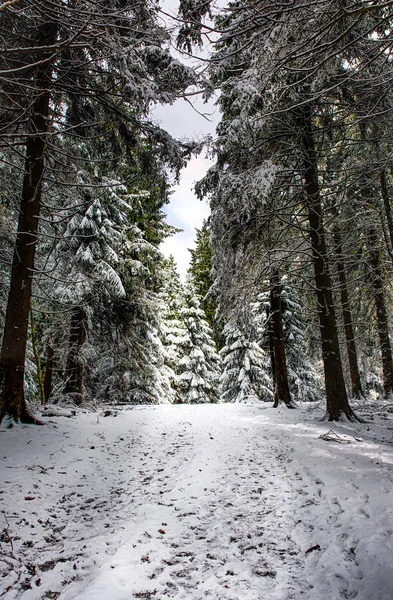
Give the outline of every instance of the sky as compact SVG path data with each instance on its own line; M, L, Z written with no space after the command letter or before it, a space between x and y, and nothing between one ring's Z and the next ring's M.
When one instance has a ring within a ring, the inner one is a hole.
M206 157L206 153L202 152L199 156L191 159L186 167L182 172L179 184L175 186L170 203L164 208L169 223L184 230L169 238L162 244L161 249L165 256L173 255L177 263L180 275L184 280L189 263L190 255L188 249L195 246L195 228L199 229L210 212L208 203L197 199L193 190L194 184L204 176L212 161ZM199 140L206 134L213 134L218 120L218 110L212 101L205 106L200 99L195 101L198 111L208 115L207 120L182 99L171 106L159 106L153 112L153 118L176 139L195 139Z
M209 216L210 210L207 202L203 202L197 199L194 193L193 188L196 182L203 178L212 161L206 158L206 153L202 152L199 156L190 160L186 168L182 171L180 181L174 188L170 204L164 207L169 223L184 230L165 241L160 247L165 256L173 255L177 263L179 273L184 280L189 265L190 255L188 249L195 247L196 228L200 229L204 220ZM172 105L159 106L152 111L152 115L156 122L176 139L189 139L200 140L208 134L214 134L216 126L219 120L219 111L213 99L207 103L203 102L201 98L197 97L192 101L195 106L196 110L187 101L179 100ZM163 0L162 5L167 14L176 14L178 6L178 0ZM183 62L187 62L174 48L172 53ZM164 19L170 27L174 25L169 16ZM206 49L198 53L201 56L207 53Z

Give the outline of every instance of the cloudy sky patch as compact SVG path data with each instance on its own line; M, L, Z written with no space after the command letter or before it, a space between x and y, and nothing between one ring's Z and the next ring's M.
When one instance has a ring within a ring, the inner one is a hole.
M191 159L186 168L182 170L180 182L174 189L170 203L164 209L167 214L167 219L170 224L182 229L183 231L166 240L160 247L165 256L173 255L177 263L180 275L184 278L188 267L190 256L188 249L195 247L195 230L201 227L204 219L208 217L210 210L207 202L197 199L194 192L195 183L203 178L212 161L206 158L204 152L199 156ZM190 139L201 141L207 134L213 134L218 120L218 112L213 100L205 105L199 97L192 101L198 110L196 110L185 100L179 100L171 106L158 106L153 113L153 118L158 123L174 137L181 140ZM206 119L199 113L206 114Z
M208 217L210 210L207 202L198 200L193 191L193 187L198 180L202 178L211 164L211 161L202 157L198 157L190 161L187 167L183 170L180 184L176 187L171 199L171 203L164 208L167 215L167 221L171 224L182 229L183 231L169 238L162 244L161 249L166 256L173 255L178 265L178 271L184 279L190 258L189 248L195 247L195 228L200 228L204 220Z

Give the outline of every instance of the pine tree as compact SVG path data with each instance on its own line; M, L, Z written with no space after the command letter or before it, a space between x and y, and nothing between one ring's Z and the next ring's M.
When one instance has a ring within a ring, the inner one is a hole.
M142 236L134 226L134 236L128 222L127 205L124 186L112 182L112 187L103 186L102 193L96 192L96 198L89 196L80 198L74 215L70 220L57 247L53 259L56 264L56 276L66 283L56 286L54 293L58 303L69 313L69 340L65 366L65 380L64 393L77 404L81 404L83 397L83 349L86 342L87 333L98 313L105 311L105 306L114 304L116 298L125 300L126 294L121 277L131 256L132 244L140 244Z
M293 4L284 10L280 2L251 4L235 2L217 19L216 24L221 33L211 70L213 82L221 89L220 104L223 116L217 130L216 163L199 187L201 195L211 194L214 265L217 275L214 285L220 302L220 310L230 308L244 298L264 273L266 262L280 269L302 256L305 272L309 275L309 265L305 265L306 255L310 256L313 273L315 295L325 379L327 418L334 421L343 418L357 420L348 402L340 351L340 340L336 306L335 285L332 269L334 250L330 237L332 190L327 172L329 155L337 142L339 127L345 127L347 135L355 118L368 120L371 114L380 114L378 104L390 92L384 84L390 77L391 66L384 55L383 42L386 32L380 23L389 24L389 15L376 5L363 13L362 3L355 3L350 11L330 3ZM349 181L356 183L356 175L337 167L337 182L340 177L339 198L343 197ZM350 156L356 146L349 134L346 138L346 152ZM381 290L382 279L376 278L376 286ZM271 239L266 243L266 225ZM387 349L387 335L381 345ZM385 110L392 111L392 102Z
M78 174L69 169L69 159L80 146L82 140L88 139L95 151L77 157L91 167L102 160L102 155L109 150L111 165L117 162L121 154L133 163L135 146L141 147L142 138L154 147L156 156L180 169L185 155L169 136L146 118L152 102L171 102L196 80L192 70L171 57L167 44L169 34L158 24L156 8L146 3L96 1L81 8L78 4L28 0L22 3L7 3L0 12L0 26L5 49L1 59L2 80L0 117L7 147L16 149L12 156L14 173L22 172L18 227L11 276L0 361L0 416L7 414L14 420L35 422L26 407L24 396L24 368L36 249L39 241L41 216L48 222L56 219L50 201L52 189L57 185L69 192L78 188ZM124 144L128 152L123 153Z
M288 277L284 276L282 282L281 296L283 328L289 388L293 403L300 401L318 401L321 395L321 388L316 371L309 357L310 353L307 335L307 328L304 321L304 310L295 287L289 282ZM268 357L270 356L268 373L272 380L273 388L275 388L275 361L271 325L271 293L267 291L258 294L256 301L251 304L251 318L253 322L254 334L258 343L263 349Z
M314 367L308 358L309 353L306 335L306 326L304 322L304 311L294 287L284 280L282 294L283 316L285 340L289 382L292 395L295 400L306 401L318 401L321 395L321 390L316 371Z
M104 348L101 354L95 358L94 362L90 369L90 376L95 396L99 401L114 404L121 403L134 405L139 404L165 404L174 400L174 394L171 384L171 374L164 362L165 352L159 339L157 330L151 325L144 324L138 331L139 337L137 346L130 344L130 340L126 336L122 336L117 344Z
M180 312L180 317L185 326L188 335L182 341L183 356L178 365L179 389L182 404L218 402L218 382L220 374L220 358L216 351L211 330L205 318L205 314L200 305L200 300L193 285L190 280L185 286L185 305Z
M223 365L223 372L220 379L220 394L222 402L243 403L273 400L272 384L269 372L267 357L261 347L240 329L233 320L225 326L223 332L226 342L220 353Z
M182 397L179 380L180 364L184 358L191 344L190 336L185 323L182 317L182 312L185 307L185 300L184 287L181 282L180 277L177 271L174 257L172 256L162 262L162 267L160 276L161 288L159 295L160 303L160 317L161 321L160 328L162 341L165 351L165 363L170 374L170 382L174 393L173 402L177 404L182 402Z
M196 229L196 248L190 249L191 257L188 273L198 294L201 298L201 306L205 313L208 322L213 332L217 348L220 349L223 344L222 331L215 317L217 309L217 305L210 296L209 293L213 283L212 275L213 261L213 253L210 241L210 235L211 235L209 223L205 220L202 225L201 229Z
M129 402L165 402L172 393L162 356L163 349L159 339L156 307L158 300L155 290L162 256L157 247L170 230L164 221L164 214L161 208L168 198L167 172L144 140L143 147L143 162L140 149L134 156L134 165L130 168L123 160L109 169L105 163L105 169L79 170L80 185L70 198L59 189L57 202L66 217L57 224L58 243L52 252L49 265L53 270L55 285L51 279L45 281L46 293L56 301L51 311L62 309L69 318L59 322L53 318L44 336L51 339L57 363L61 365L65 373L64 393L80 402L83 390L86 400L97 398L112 402L116 399ZM50 234L50 242L40 248L39 259L46 262L49 247L53 242ZM72 314L79 315L82 308L85 315L84 323L78 318L72 327ZM62 332L69 321L69 343L65 344ZM75 324L86 339L80 344ZM58 385L56 399L61 396ZM149 178L144 170L148 164ZM133 181L127 186L123 181Z

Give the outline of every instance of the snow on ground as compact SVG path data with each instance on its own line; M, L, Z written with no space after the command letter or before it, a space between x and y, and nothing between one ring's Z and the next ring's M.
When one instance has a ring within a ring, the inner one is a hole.
M306 405L300 410L275 409L262 405L204 405L136 407L103 417L103 413L78 413L75 417L49 416L45 427L23 426L0 430L0 454L3 458L0 485L0 598L30 600L131 600L137 598L192 600L334 600L345 597L360 600L391 600L393 596L393 445L393 414L384 409L366 424L333 424L318 421L319 410Z

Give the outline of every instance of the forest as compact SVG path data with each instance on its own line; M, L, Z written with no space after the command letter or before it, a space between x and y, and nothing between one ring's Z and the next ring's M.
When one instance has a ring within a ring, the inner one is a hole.
M7 600L167 600L391 600L393 596L391 515L393 499L393 364L391 335L393 324L393 0L0 0L0 545L0 598ZM210 206L209 218L197 225L186 278L180 277L175 257L163 254L163 243L180 231L167 217L172 195L186 167L201 157L208 157L210 166L194 187L196 197ZM213 135L176 138L153 116L159 107L190 105L196 118L210 118L199 108L215 102L219 120Z
M59 2L8 0L0 5L1 54L0 163L0 326L2 341L0 360L0 415L11 422L39 423L33 412L36 405L163 404L272 402L296 409L298 402L325 399L327 420L358 419L350 400L388 398L393 391L393 367L391 341L391 282L393 255L392 174L392 2L383 1L233 2L218 7L214 3L182 0L171 26L164 5L148 1ZM176 230L164 217L174 184L190 158L202 152L212 157L212 166L195 188L198 197L210 199L211 215L198 232L186 283L180 280L174 259L163 257L159 244ZM152 107L215 94L221 115L216 134L204 140L175 140L151 118ZM188 60L200 47L210 49L206 58Z

